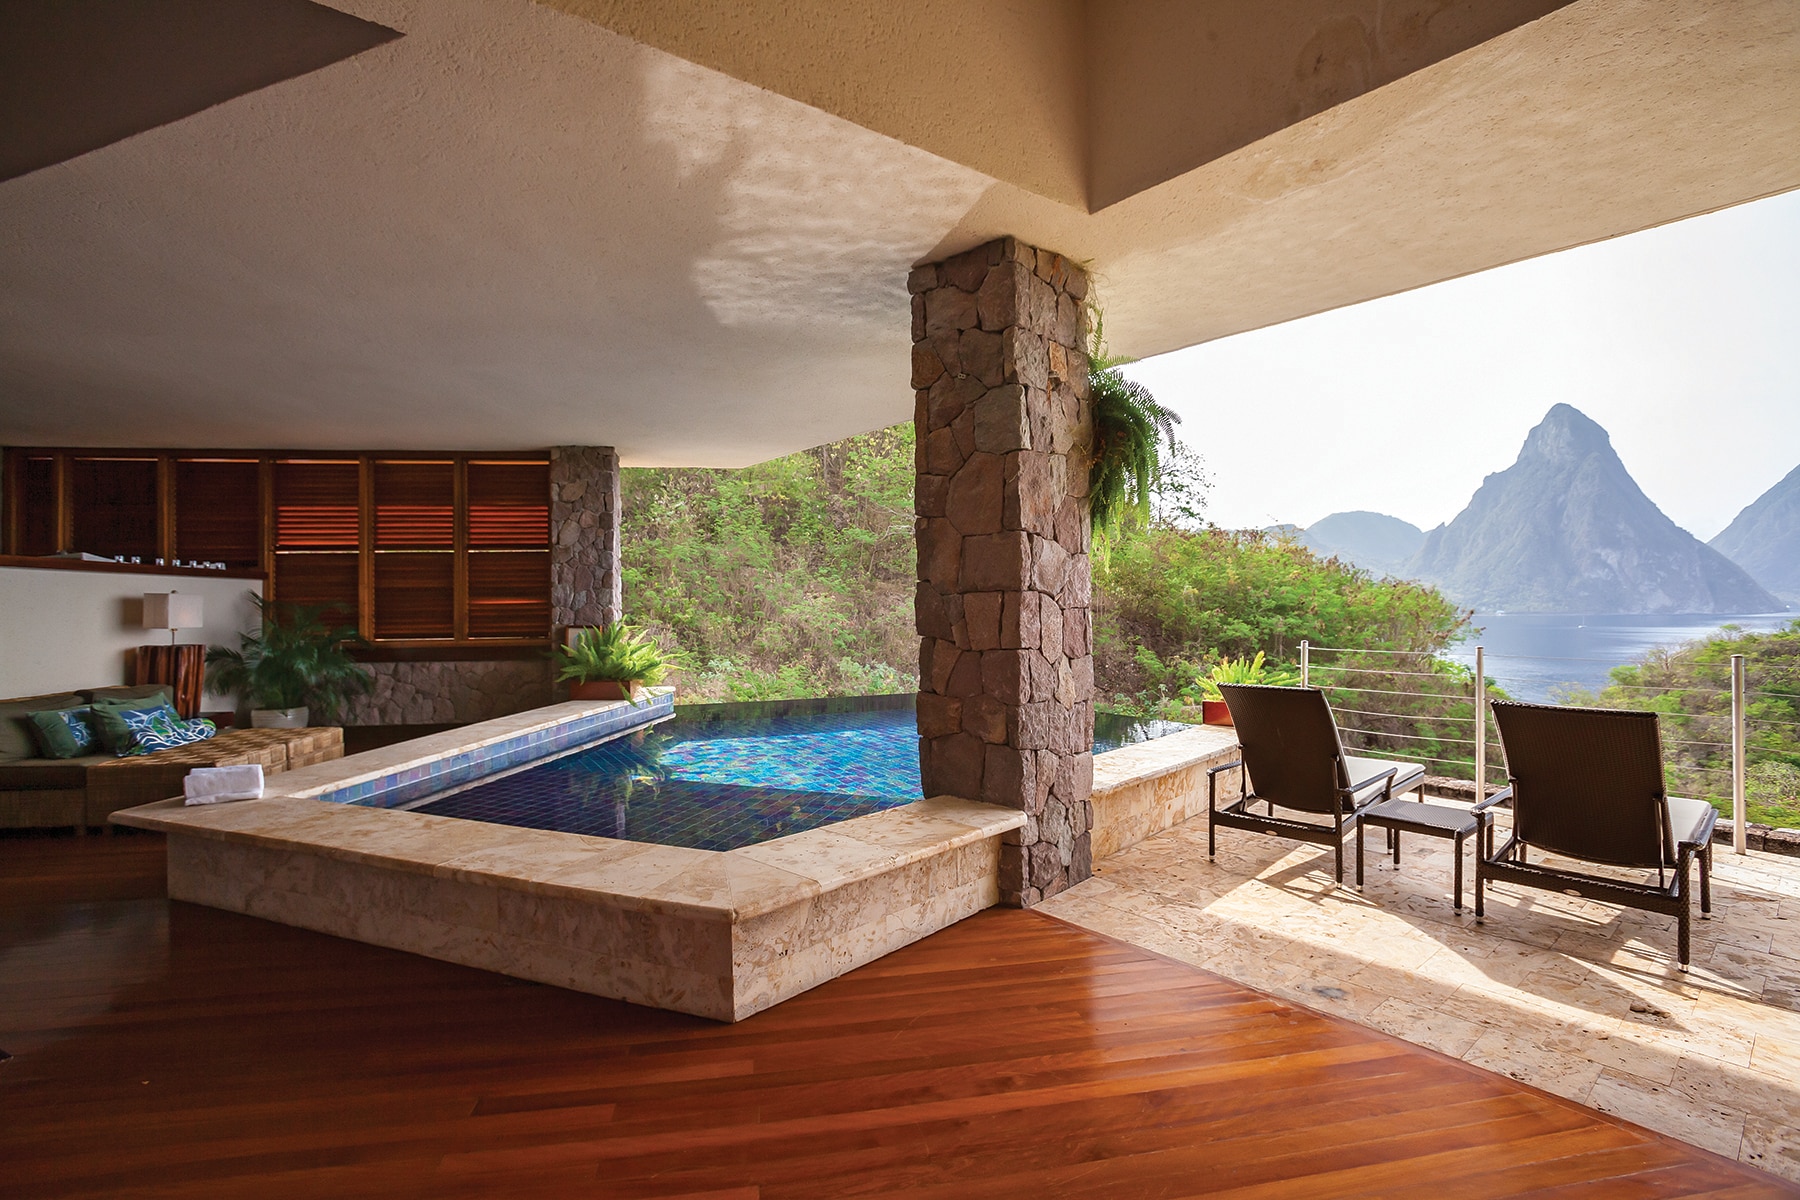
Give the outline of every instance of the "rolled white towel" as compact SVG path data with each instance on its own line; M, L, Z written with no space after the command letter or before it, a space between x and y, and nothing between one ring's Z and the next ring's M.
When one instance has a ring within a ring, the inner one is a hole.
M264 779L262 766L258 763L217 767L199 767L189 772L184 781L185 805L195 805L261 798L263 791Z

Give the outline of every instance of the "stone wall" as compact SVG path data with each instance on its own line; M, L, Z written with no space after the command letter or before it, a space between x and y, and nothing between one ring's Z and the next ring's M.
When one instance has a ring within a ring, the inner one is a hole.
M620 477L618 456L611 447L564 447L552 448L550 466L552 548L551 565L551 624L558 641L569 627L612 624L622 616L622 578L619 566Z
M547 656L543 659L481 661L380 662L364 664L374 677L373 692L352 702L345 723L354 725L460 724L486 720L546 705L554 700L551 665Z
M921 641L919 721L925 796L954 795L1024 810L1028 819L1003 847L1002 902L1029 906L1087 877L1091 870L1093 683L1090 628L1090 527L1086 498L1092 425L1087 383L1086 275L1067 258L1005 238L911 273L918 470L916 498L919 575L915 614Z

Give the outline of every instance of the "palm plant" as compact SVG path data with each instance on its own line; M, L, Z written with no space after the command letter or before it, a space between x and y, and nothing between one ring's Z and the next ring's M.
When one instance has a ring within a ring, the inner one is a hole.
M1146 523L1150 514L1151 497L1159 476L1159 434L1167 439L1172 452L1176 444L1173 426L1181 420L1176 413L1160 405L1146 386L1123 376L1122 367L1131 360L1109 356L1104 349L1100 320L1096 316L1089 378L1094 434L1089 484L1089 502L1096 554L1104 562L1128 515Z
M297 606L278 608L253 593L252 597L261 618L259 630L240 634L240 648L210 647L205 656L211 686L216 691L238 695L256 709L306 709L328 723L336 723L350 698L368 692L372 682L369 672L354 661L346 648L359 643L356 629L326 624L321 609Z

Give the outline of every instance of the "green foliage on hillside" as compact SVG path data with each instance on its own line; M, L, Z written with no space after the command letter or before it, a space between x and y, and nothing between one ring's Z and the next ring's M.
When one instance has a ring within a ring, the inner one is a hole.
M1707 799L1728 816L1731 808L1731 744L1730 657L1742 653L1746 660L1747 805L1751 822L1791 827L1800 826L1800 619L1780 631L1760 635L1728 629L1725 637L1697 641L1678 649L1654 651L1637 664L1612 670L1612 683L1597 694L1575 691L1561 698L1567 702L1659 712L1670 791Z
M916 687L917 644L912 615L915 554L912 532L913 430L905 424L740 470L631 469L624 472L622 533L627 613L684 658L675 678L685 699L755 699L910 691ZM1230 534L1201 525L1206 479L1196 454L1178 445L1156 498L1154 526L1129 530L1096 580L1096 674L1104 700L1117 707L1148 711L1176 704L1219 659L1266 653L1274 666L1294 666L1300 637L1338 646L1412 650L1438 650L1455 634L1460 615L1433 592L1404 584L1378 583L1345 564L1320 560L1299 546L1253 534Z
M1223 660L1264 653L1277 668L1297 666L1301 640L1313 642L1311 682L1326 689L1347 747L1357 753L1423 763L1432 775L1473 778L1473 683L1467 670L1435 656L1463 634L1468 618L1433 589L1395 580L1379 580L1339 559L1323 559L1293 540L1250 531L1164 527L1147 530L1118 548L1107 571L1096 577L1096 683L1117 708L1182 717L1206 695L1205 677Z
M1466 622L1463 614L1432 589L1398 581L1378 580L1339 560L1322 560L1297 542L1251 531L1208 529L1151 528L1116 548L1108 570L1096 576L1096 677L1100 688L1146 708L1188 694L1218 659L1266 653L1271 664L1297 663L1300 640L1361 650L1439 651L1456 639Z
M663 645L681 650L688 665L673 676L685 700L743 700L912 691L916 686L917 640L913 632L913 430L910 423L738 470L628 469L623 472L622 549L626 608L631 620L655 631Z

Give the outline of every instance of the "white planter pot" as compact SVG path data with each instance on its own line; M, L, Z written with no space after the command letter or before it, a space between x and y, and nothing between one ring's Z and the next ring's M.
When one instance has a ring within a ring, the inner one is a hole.
M294 708L273 710L251 710L251 725L255 728L307 728L309 717L309 709L303 706Z

